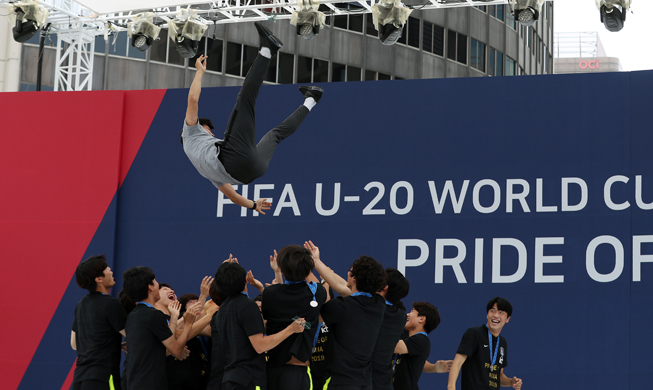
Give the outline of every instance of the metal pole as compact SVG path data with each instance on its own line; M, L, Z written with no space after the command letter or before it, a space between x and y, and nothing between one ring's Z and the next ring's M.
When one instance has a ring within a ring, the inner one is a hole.
M42 73L42 66L44 49L44 45L46 36L51 24L48 24L45 28L40 31L39 49L38 62L37 72L36 91L41 91Z

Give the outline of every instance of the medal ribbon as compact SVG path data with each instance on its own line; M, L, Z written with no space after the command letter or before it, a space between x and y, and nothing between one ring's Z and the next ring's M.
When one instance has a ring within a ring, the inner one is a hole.
M495 348L494 349L494 354L492 354L493 344L492 339L492 335L488 327L489 348L490 349L491 365L490 369L493 371L497 356L499 348L500 340L500 336L497 336L497 344Z

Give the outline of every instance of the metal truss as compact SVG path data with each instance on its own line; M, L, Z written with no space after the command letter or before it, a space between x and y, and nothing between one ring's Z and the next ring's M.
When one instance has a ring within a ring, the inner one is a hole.
M82 25L74 29L63 30L58 32L56 55L55 80L54 90L77 91L92 89L92 78L94 57L95 35L93 30L87 29ZM63 47L66 42L66 48Z
M51 12L47 21L50 25L50 31L58 34L55 83L55 90L74 90L91 89L91 81L93 66L94 40L96 36L104 36L107 41L109 36L118 31L126 30L128 24L136 14L143 12L153 12L155 16L154 23L163 28L167 28L166 22L174 17L181 8L191 8L196 10L201 20L207 24L227 24L269 20L282 20L291 18L293 11L300 9L303 0L230 0L210 1L200 4L150 9L109 14L96 14L74 0L39 0L40 4ZM322 12L328 15L340 15L370 13L372 6L380 0L342 2L341 0L320 0ZM407 6L417 10L440 9L460 7L508 4L511 0L424 0L423 4ZM0 4L11 4L17 0L0 0ZM64 49L62 42L69 46ZM137 5L139 0L133 0Z

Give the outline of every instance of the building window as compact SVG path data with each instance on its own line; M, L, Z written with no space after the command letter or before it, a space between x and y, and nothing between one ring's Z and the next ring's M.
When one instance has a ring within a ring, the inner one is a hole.
M390 75L379 72L371 71L366 69L365 74L365 81L386 80L391 80L391 76Z
M517 29L517 25L516 21L513 16L509 9L506 8L506 25L507 25L511 28L516 31Z
M463 64L467 64L467 36L463 34L457 33L451 30L448 30L447 39L447 57L452 60L456 61Z
M515 60L506 55L505 57L506 59L505 75L508 76L516 75L516 64Z
M297 83L326 82L328 81L328 76L329 62L325 60L315 59L308 57L298 56Z
M223 46L223 41L219 39L215 39L208 38L206 41L206 50L205 52L208 57L206 64L207 70L218 72L222 72ZM200 49L202 46L200 42Z
M419 49L420 31L420 19L412 17L409 17L407 22L408 26L407 25L408 35L408 45Z
M228 42L227 47L226 66L225 73L231 75L240 76L241 69L242 55L242 44Z
M470 66L473 68L485 73L485 58L486 48L485 44L476 40L472 38L470 45Z
M362 14L358 15L352 14L347 15L338 15L333 17L334 21L334 27L358 32L363 33L363 25L364 15ZM352 11L360 11L365 10L361 6L357 4L347 3L344 9Z
M367 13L366 16L366 33L367 35L378 36L378 32L375 27L373 21L373 17L371 13Z
M486 12L487 14L487 6L473 6L483 12Z
M334 82L357 81L361 81L361 68L346 65L342 64L332 63L332 80L330 80Z
M281 84L293 84L294 66L294 55L286 53L278 52L277 56L278 58L278 75L277 82Z
M503 76L504 58L503 53L492 48L489 49L488 68L488 75L493 76Z
M504 20L505 9L505 5L491 5L493 6L489 6L490 15L495 18L502 21Z

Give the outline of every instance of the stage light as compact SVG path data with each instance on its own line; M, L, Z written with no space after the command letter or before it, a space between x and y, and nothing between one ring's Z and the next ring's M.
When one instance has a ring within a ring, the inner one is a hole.
M613 32L617 32L623 29L626 18L626 14L629 9L631 4L631 0L596 0L597 7L599 8L601 20L607 30Z
M378 32L379 39L383 45L394 45L401 36L403 28L412 10L406 7L398 0L383 0L372 6L373 23Z
M158 39L161 28L153 24L154 13L149 12L136 14L132 21L128 23L127 33L132 42L132 46L141 51L145 51L149 49L154 41Z
M21 43L28 41L31 38L38 32L45 23L49 15L49 12L35 0L25 0L12 3L7 5L10 23L15 25L12 29L14 40Z
M174 43L177 50L183 58L192 58L196 56L199 46L199 42L202 38L208 26L200 20L197 14L197 10L191 9L181 9L174 20L169 20L168 25L169 37Z
M326 15L318 10L319 6L319 0L302 0L301 6L300 10L293 11L291 18L290 24L296 26L296 33L303 38L309 40L314 38L318 35L320 30L325 24Z
M514 18L519 21L521 25L528 26L532 26L539 18L540 12L541 12L544 0L510 0L510 4Z

